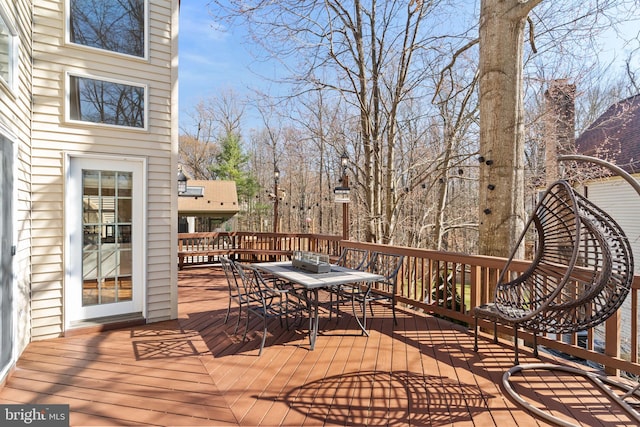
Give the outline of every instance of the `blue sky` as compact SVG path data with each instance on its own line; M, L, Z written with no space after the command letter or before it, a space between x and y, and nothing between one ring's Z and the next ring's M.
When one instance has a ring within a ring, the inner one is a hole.
M247 93L249 86L255 85L262 80L251 71L257 66L245 44L241 42L245 38L242 32L226 32L216 30L214 21L208 12L207 3L211 0L187 0L181 2L180 11L179 46L179 89L180 123L188 123L187 114L202 100L207 100L223 89L232 89L240 95ZM261 64L261 74L269 66Z
M231 86L246 78L245 74L246 64L240 63L244 55L235 55L228 40L228 35L215 30L212 26L214 21L208 14L206 4L208 0L189 0L181 2L180 11L179 46L179 103L181 116L191 109L201 100L211 96L221 87L227 85ZM235 76L233 80L228 77Z
M207 3L211 0L186 0L181 2L180 12L179 55L179 104L181 125L189 123L188 113L193 110L200 100L207 100L222 90L231 89L240 96L249 92L249 87L258 85L266 88L266 83L251 70L259 68L261 74L269 73L273 75L274 65L256 63L251 56L247 46L242 42L248 39L241 29L236 29L230 32L216 30L214 21L208 12ZM619 41L613 41L612 47L619 59L623 59L624 54ZM638 33L637 22L626 25L627 29L633 36Z

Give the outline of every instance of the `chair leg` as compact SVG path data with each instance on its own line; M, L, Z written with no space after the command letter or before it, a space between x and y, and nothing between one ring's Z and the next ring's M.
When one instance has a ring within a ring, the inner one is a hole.
M498 342L497 324L497 320L495 320L494 323L494 340L493 340L496 345Z
M266 341L267 331L267 318L265 315L264 320L263 334L259 351L258 356L260 356L262 352Z
M238 316L234 330L234 335L237 334L238 328L240 324L242 312L242 304L240 303L238 311Z
M366 319L367 309L366 305L367 305L366 301L367 297L365 297L362 302L362 314L363 318L362 323L362 334L364 334L366 330ZM372 303L370 302L369 302L370 304ZM367 295L368 297L368 292Z
M514 342L515 356L514 363L515 365L519 365L519 353L518 334L518 329L517 325L514 325Z
M374 302L370 300L369 303L369 308L371 313L371 317L374 317L373 303Z
M244 340L245 342L248 331L249 321L250 314L249 316L249 310L247 310L245 325L245 330L243 336L243 342Z
M329 320L331 320L334 309L333 304L333 292L329 292ZM336 312L336 316L337 318L337 314Z
M392 313L395 327L396 325L397 327L398 323L396 315L396 303L395 294L392 299Z
M285 294L284 299L285 297L285 307L286 307L285 311L283 311L282 306L282 295L279 296L280 300L279 315L280 326L282 327L283 326L282 319L283 315L285 319L285 325L287 332L289 329L289 311L288 313L289 301L288 294Z
M362 322L360 319L356 311L356 299L355 295L352 295L352 307L353 315L361 329L361 335L368 336L366 329L366 301L367 300L363 299L361 304L362 318Z
M335 289L329 291L329 320L332 320L334 309L336 314L336 321L339 321L339 295L341 295L342 288L339 284ZM334 306L334 292L336 296L335 305L335 309Z
M231 295L229 298L228 306L224 320L224 322L222 323L226 324L229 318L231 309L232 301Z
M478 350L478 317L474 315L474 352L477 352Z

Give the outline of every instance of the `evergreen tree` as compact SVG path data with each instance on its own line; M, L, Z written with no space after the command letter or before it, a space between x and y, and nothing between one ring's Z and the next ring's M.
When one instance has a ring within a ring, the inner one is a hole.
M239 200L242 201L247 201L254 197L258 190L259 186L255 177L249 172L247 167L249 159L247 155L243 153L239 137L233 133L228 133L220 142L220 151L215 159L217 164L212 164L209 168L212 175L217 179L235 181Z

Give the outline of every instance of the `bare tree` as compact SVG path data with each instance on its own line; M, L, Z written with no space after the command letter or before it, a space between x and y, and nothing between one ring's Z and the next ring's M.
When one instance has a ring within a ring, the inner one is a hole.
M524 225L524 167L523 163L524 145L524 113L522 97L523 80L522 75L524 32L529 12L543 0L483 0L480 15L480 52L479 75L480 119L480 156L483 161L480 170L480 205L479 252L486 255L507 256L511 248L504 243L515 241L514 237L519 235Z
M212 112L206 108L204 102L200 102L189 115L192 119L192 124L190 128L181 127L181 134L179 140L179 161L187 173L194 179L209 179L213 178L209 170L209 165L213 163L216 155L218 154L218 147L216 143L217 130Z
M541 151L532 144L525 144L525 125L532 124L526 140L537 138L537 109L524 116L524 96L540 96L549 80L587 75L577 52L594 41L591 37L616 22L607 11L621 3L608 0L591 3L563 0L548 3L541 0L482 0L478 27L466 21L437 33L437 23L444 15L478 11L447 1L396 0L392 1L264 1L213 1L213 16L230 18L234 24L245 24L266 57L279 59L291 71L284 82L289 84L289 105L272 98L269 108L261 110L265 128L251 147L261 154L263 172L277 165L306 186L306 196L321 197L335 178L331 155L345 148L352 160L349 170L357 214L353 225L358 231L363 223L363 239L388 243L413 242L446 249L458 244L469 229L479 226L480 253L504 256L524 224L524 155L531 164L540 165ZM302 146L307 150L303 161L287 162L285 158ZM480 103L480 146L471 140L478 127L476 107ZM456 214L471 205L479 205L476 217ZM340 106L340 116L322 107L328 99ZM554 56L563 58L548 69L548 60ZM473 52L465 64L459 65L466 52ZM263 181L268 188L272 179L270 171ZM311 168L306 175L295 169L303 166ZM473 192L476 178L480 179L480 191ZM472 62L479 49L479 69ZM442 76L435 84L433 75ZM307 106L295 107L296 101Z
M333 200L332 190L342 178L339 163L340 156L346 152L346 135L351 133L349 129L349 124L344 122L342 118L345 112L339 98L331 97L327 91L318 90L307 93L297 98L295 104L291 109L294 113L292 117L293 123L301 129L302 134L306 135L300 143L305 149L306 156L312 159L312 167L315 173L314 186L304 190L307 194L312 193L316 200L315 215L311 217L315 231L334 233L339 233L337 207Z
M242 121L244 119L246 104L241 98L239 94L232 89L227 88L218 91L216 96L209 98L205 104L205 108L211 115L221 136L232 135L240 136Z
M231 90L221 90L218 95L199 102L189 114L191 123L181 128L181 134L179 142L179 160L186 172L194 179L214 179L215 177L210 168L219 152L219 142L231 136L240 139L242 132L241 126L244 116L244 103L236 93Z
M354 116L358 118L358 134L351 140L350 157L359 161L352 165L360 179L356 182L361 187L366 214L366 240L389 243L392 239L393 224L396 218L398 195L397 178L398 110L412 89L420 83L426 70L413 65L419 54L423 55L430 42L421 28L440 2L374 1L369 2L333 0L320 2L310 0L258 1L249 6L243 0L214 1L218 8L214 14L235 18L248 25L255 39L270 56L283 59L284 65L292 52L296 54L295 69L289 82L297 84L298 93L308 90L334 90L355 109Z
M566 52L567 46L562 42L570 38L582 39L587 43L600 31L619 22L614 12L624 5L633 3L608 0L585 4L573 2L545 2L545 7L536 15L534 10L543 0L483 0L481 4L479 37L480 43L480 154L484 161L481 168L480 181L480 204L479 253L488 255L507 256L510 249L505 243L515 241L524 226L524 176L523 172L524 138L523 67L525 32L529 23L528 39L532 53L548 50L559 53ZM543 46L537 46L537 36L531 15L534 15L545 36ZM565 62L570 62L570 57L566 57Z

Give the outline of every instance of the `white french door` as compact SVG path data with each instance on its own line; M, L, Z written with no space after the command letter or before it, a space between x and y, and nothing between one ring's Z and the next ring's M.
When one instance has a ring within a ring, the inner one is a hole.
M14 336L14 330L13 279L12 260L13 256L12 249L13 240L12 233L12 202L13 180L12 174L13 166L13 159L12 144L10 140L0 134L0 268L0 374L12 363Z
M65 288L65 325L70 328L76 322L110 316L138 313L144 314L144 211L144 162L140 160L125 160L106 158L70 157L67 181L66 220L68 243L67 272Z

